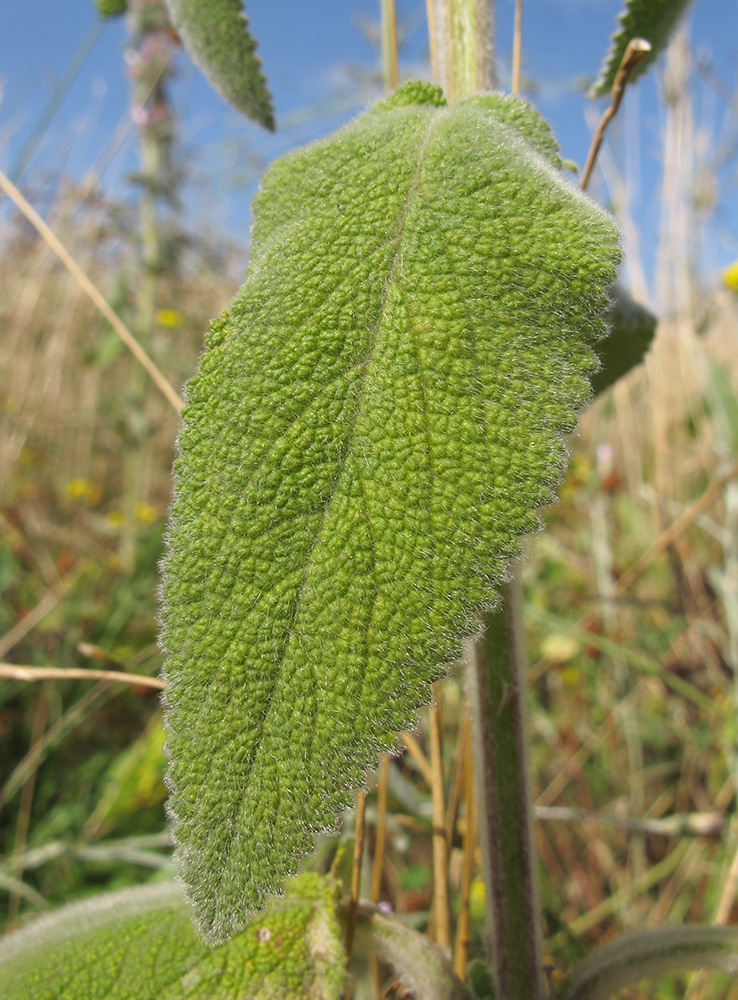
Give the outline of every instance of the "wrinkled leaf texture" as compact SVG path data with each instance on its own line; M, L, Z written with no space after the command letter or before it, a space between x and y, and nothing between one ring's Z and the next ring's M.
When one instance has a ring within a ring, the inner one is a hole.
M478 631L477 612L493 605L520 536L538 527L536 509L550 501L567 459L563 441L591 390L586 377L598 367L593 352L619 252L613 220L564 178L550 130L524 101L497 95L476 96L444 108L437 87L409 85L331 137L273 164L255 201L251 259L245 283L221 318L212 324L198 370L187 386L163 588L163 609L170 796L178 870L206 934L216 940L229 935L312 849L314 834L331 828L383 748L395 749L397 732L414 724L418 707L429 701L429 685L460 652L463 638Z
M257 44L250 31L249 24L242 0L166 0L172 22L190 55L219 93L235 107L270 130L275 128L272 100L262 69L261 62L256 53Z
M603 96L610 92L628 44L633 38L643 38L651 43L652 50L636 67L630 77L632 83L648 69L665 48L672 32L686 10L690 0L626 0L625 8L618 17L621 27L613 36L610 50L602 65L597 79L591 88L590 97Z
M170 882L102 895L84 903L69 905L0 941L0 1000L243 1000L339 1000L345 984L342 933L336 915L334 887L319 876L308 874L290 884L287 895L262 914L226 945L211 949L196 933L178 887Z

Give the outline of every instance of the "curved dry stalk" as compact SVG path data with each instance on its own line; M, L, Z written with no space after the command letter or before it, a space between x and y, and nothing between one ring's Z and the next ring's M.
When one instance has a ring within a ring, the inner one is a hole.
M58 238L7 176L0 169L0 187L37 231L56 254L84 291L97 307L129 350L154 381L168 401L178 413L181 409L183 401L150 357L143 349L133 335L112 309L103 295L72 257Z
M144 675L129 674L121 671L75 668L38 667L0 663L0 678L4 678L29 682L46 681L52 679L83 679L88 680L119 682L162 690L166 684L158 678Z
M38 603L6 633L0 639L0 656L4 656L55 607L82 574L83 570L81 566L72 569L64 576L54 588L50 589Z
M629 42L614 81L611 93L611 103L603 114L593 137L582 176L580 185L582 190L586 190L608 125L619 109L627 84L636 66L651 52L652 46L647 40L640 38L633 38Z

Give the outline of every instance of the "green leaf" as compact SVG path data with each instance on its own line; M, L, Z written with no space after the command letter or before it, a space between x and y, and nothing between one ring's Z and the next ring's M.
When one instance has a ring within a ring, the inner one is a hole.
M656 317L645 307L634 301L622 285L615 283L609 290L611 300L607 315L610 326L608 333L599 343L597 349L601 364L601 369L592 376L592 388L595 395L599 395L642 362L653 340L658 322Z
M478 630L476 613L492 604L522 535L538 528L537 508L551 501L567 460L564 439L591 390L586 377L597 367L592 348L605 329L601 317L619 253L613 220L562 176L547 128L523 101L492 95L438 108L429 89L427 103L375 109L329 138L273 164L255 201L251 261L245 283L221 318L212 324L198 371L187 387L163 588L169 773L178 869L205 932L216 940L232 932L312 849L314 833L333 827L381 749L396 749L396 732L414 724L418 707L430 698L429 685L460 652L462 640Z
M117 16L126 12L127 8L127 0L96 0L96 5L100 14L105 17Z
M625 986L666 973L689 969L693 970L706 968L720 970L734 976L738 975L738 927L687 926L642 930L625 935L598 950L574 968L561 984L557 995L563 1000L607 1000Z
M673 30L686 10L690 0L626 0L625 10L617 17L622 27L613 35L610 50L590 91L590 97L603 96L610 92L628 44L633 38L643 38L650 42L652 47L651 51L634 69L630 78L632 83L648 69L666 46Z
M293 881L286 896L249 925L225 947L209 948L197 935L178 887L170 882L105 895L63 908L0 941L0 1000L243 1000L339 1000L345 983L344 958L332 884L311 873Z
M275 125L272 101L256 50L257 44L250 32L248 20L242 0L166 0L172 23L181 37L188 52L221 95L235 107L270 130L274 130Z

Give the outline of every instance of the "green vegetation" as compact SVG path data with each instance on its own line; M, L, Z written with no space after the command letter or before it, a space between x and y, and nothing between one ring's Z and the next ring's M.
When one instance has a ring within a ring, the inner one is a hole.
M199 937L173 883L172 838L164 817L164 734L157 694L156 600L176 419L172 398L155 393L113 331L20 220L1 265L0 303L7 335L0 343L0 751L0 883L8 936L0 941L0 998L279 998L375 1000L407 991L418 999L581 1000L736 1000L735 880L734 801L738 651L735 301L701 286L686 233L702 221L666 129L671 198L691 206L688 225L664 226L661 267L680 294L658 320L612 280L618 249L611 217L564 179L551 131L525 101L490 93L446 102L436 85L402 86L336 135L274 163L259 191L247 281L211 329L186 395L164 587L168 742L179 870L210 938L232 938L213 947ZM82 191L59 197L52 224L173 385L193 370L206 320L229 298L222 250L196 241L185 255L156 182L172 135L152 129L142 142L140 214L114 213ZM683 131L692 87L683 39L668 55L674 85L663 113ZM466 641L467 676L446 664L476 627L475 613L486 614L487 644ZM489 800L499 803L504 851L490 843ZM131 684L78 678L84 669L131 674ZM517 679L521 618L528 642L526 679ZM302 872L278 899L267 897L300 860ZM516 569L523 593L503 581L509 560L523 552ZM597 398L572 429L592 386ZM485 940L491 924L499 934L494 954ZM542 517L546 531L521 541ZM531 843L540 864L519 857Z

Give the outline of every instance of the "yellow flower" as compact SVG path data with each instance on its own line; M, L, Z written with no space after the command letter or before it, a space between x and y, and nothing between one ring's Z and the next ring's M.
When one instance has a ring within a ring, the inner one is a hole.
M738 292L738 258L722 272L723 281L728 288L735 292Z
M576 656L580 650L580 644L575 638L567 635L551 634L542 639L540 649L541 653L545 658L554 663L564 664Z
M100 488L95 484L89 480L83 477L75 477L68 482L66 488L66 493L69 498L74 500L78 500L93 506L99 503L102 494Z
M156 317L157 323L161 326L171 328L175 328L181 326L184 321L184 315L180 312L174 309L168 308L163 308L157 311Z
M149 524L155 523L158 517L157 511L151 504L145 503L137 503L134 509L135 516L138 521L142 523Z

